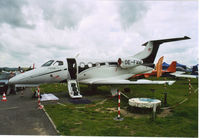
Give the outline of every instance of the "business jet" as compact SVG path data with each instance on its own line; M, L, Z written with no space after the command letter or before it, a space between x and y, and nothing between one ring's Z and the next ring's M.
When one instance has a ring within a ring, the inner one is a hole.
M142 46L145 46L144 50L136 54L136 55L125 58L119 58L116 60L94 62L90 61L85 61L77 58L67 58L63 60L50 60L45 63L40 67L26 72L18 75L10 79L8 83L13 84L20 87L24 86L25 87L31 85L31 86L35 85L35 86L39 85L43 83L47 83L68 82L68 88L69 94L71 98L82 98L79 89L79 84L85 84L94 86L103 85L111 85L111 91L119 89L123 85L151 84L163 84L167 83L167 84L171 85L176 81L160 81L142 80L132 81L128 80L135 74L148 73L152 72L153 68L153 64L160 45L163 43L176 41L190 39L189 37L185 36L184 37L167 39L155 40L151 40L143 44Z

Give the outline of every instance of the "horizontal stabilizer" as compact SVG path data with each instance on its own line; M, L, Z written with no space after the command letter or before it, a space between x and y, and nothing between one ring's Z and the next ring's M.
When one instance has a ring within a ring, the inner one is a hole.
M186 36L183 37L175 38L164 39L156 40L151 40L143 44L142 46L146 46L148 43L149 42L156 42L157 44L161 44L167 42L180 41L181 40L192 39L190 37Z

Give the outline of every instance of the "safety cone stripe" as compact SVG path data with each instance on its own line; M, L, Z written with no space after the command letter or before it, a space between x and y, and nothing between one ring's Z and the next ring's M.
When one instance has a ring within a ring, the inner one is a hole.
M2 98L2 101L7 101L7 99L6 98Z
M43 107L45 106L41 105L37 108L42 109L43 109Z

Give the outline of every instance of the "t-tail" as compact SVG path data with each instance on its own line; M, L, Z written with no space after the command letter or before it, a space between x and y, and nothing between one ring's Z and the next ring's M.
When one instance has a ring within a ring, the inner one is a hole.
M169 42L184 40L190 39L189 37L185 36L183 37L175 38L165 39L155 40L151 40L143 44L142 46L145 46L145 49L142 51L138 53L134 56L132 57L143 60L143 63L153 63L157 54L158 50L160 45L164 43Z

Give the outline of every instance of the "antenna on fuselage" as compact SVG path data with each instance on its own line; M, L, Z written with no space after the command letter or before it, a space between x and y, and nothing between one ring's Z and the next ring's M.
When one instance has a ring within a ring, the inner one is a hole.
M76 60L80 54L79 52L75 57Z

